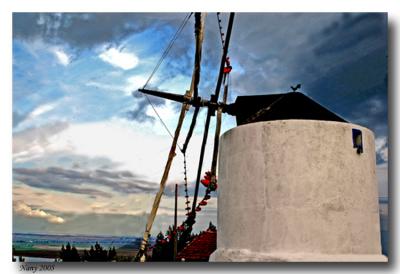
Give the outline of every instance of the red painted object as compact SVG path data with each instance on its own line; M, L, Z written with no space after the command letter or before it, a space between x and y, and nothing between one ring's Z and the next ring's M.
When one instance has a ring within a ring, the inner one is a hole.
M178 253L177 258L178 261L182 261L184 258L184 261L192 261L205 262L209 261L210 256L216 249L217 232L215 231L208 230L203 232L192 240L182 251Z
M199 204L200 206L204 206L208 204L207 203L205 200L202 200Z
M224 71L222 71L226 74L231 72L232 68L231 66L227 66L229 67L224 67Z
M205 187L208 187L210 183L210 180L206 179L202 179L201 182Z

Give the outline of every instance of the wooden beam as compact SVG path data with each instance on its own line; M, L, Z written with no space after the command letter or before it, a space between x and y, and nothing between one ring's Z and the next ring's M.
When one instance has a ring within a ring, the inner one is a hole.
M213 115L215 110L209 107L207 113L202 142L196 179L195 191L193 199L192 210L191 214L194 219L196 215L196 210L197 204L196 206L198 194L201 175L204 156L206 144L207 143L208 133L210 121L211 116ZM224 72L225 63L228 51L231 34L233 23L234 17L234 13L230 13L227 31L227 34L223 51L223 54L221 59L220 68L219 72L218 79L215 91L215 95L212 95L210 101L213 102L217 102L219 95Z
M164 170L160 183L159 189L155 197L152 208L151 212L149 214L140 248L135 258L135 261L145 262L146 258L146 252L150 233L155 217L157 213L169 174L170 169L174 158L176 155L175 151L176 151L177 144L180 133L185 116L188 109L188 104L184 103L181 108L180 114L174 136L171 146L166 164ZM200 39L202 44L204 34L204 23L203 16L195 16L196 20L201 20L201 23L195 25L200 28L199 31L195 31L196 33L196 40ZM185 97L191 97L198 81L194 78L201 76L196 72L196 65L195 63L192 79L191 88L185 93Z

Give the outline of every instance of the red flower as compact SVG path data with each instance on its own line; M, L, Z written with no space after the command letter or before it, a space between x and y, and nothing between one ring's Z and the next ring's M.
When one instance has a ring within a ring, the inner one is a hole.
M200 206L204 206L208 204L207 203L205 200L202 200L199 204Z
M208 179L202 179L201 182L205 187L208 187L210 183L210 180Z
M224 71L225 75L226 73L230 73L232 69L232 66L227 66L229 67L224 67L223 73Z

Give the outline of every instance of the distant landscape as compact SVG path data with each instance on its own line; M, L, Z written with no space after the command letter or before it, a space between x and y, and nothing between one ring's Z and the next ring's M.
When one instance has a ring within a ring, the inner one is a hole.
M106 249L115 247L120 260L127 261L131 261L138 251L141 239L140 237L120 236L104 236L82 235L65 235L43 234L19 233L13 233L13 256L26 258L26 262L35 258L41 258L44 262L47 259L55 259L60 257L61 246L69 243L74 246L75 246L79 254L81 255L85 249L88 250L97 242ZM389 252L389 240L388 217L388 203L387 199L380 199L380 219L381 231L382 253L387 256ZM155 239L151 238L150 242L154 245ZM33 260L38 262L38 259Z
M95 245L96 242L100 244L103 248L107 250L110 248L115 247L118 257L119 255L120 260L129 261L135 256L140 244L141 238L137 237L113 236L102 236L80 235L62 235L19 233L13 233L13 256L19 257L20 255L24 258L28 257L27 261L31 258L55 259L60 257L61 246L69 243L75 247L80 255L82 255L85 249L89 251L91 247ZM153 243L155 239L151 239L151 243Z

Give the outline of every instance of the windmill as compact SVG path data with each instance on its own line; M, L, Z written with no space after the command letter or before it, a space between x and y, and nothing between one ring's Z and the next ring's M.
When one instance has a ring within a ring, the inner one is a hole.
M145 95L155 96L182 103L181 110L165 169L149 216L141 245L135 260L144 262L149 236L165 186L173 159L176 154L177 142L185 115L190 107L194 107L192 121L184 145L180 149L184 156L196 123L198 112L201 107L208 108L203 134L192 205L187 207L188 217L184 223L189 227L185 232L190 233L201 204L205 200L208 191L215 190L217 184L216 169L219 149L222 113L234 115L238 125L224 142L230 149L221 152L220 157L229 171L218 179L237 188L220 188L220 200L224 200L224 206L218 206L219 215L224 216L223 221L218 223L223 234L218 239L218 249L212 256L215 261L251 261L255 258L265 261L311 261L323 258L329 261L353 260L353 254L335 255L340 243L334 242L328 248L323 244L334 237L347 239L349 243L353 241L352 234L340 228L340 224L328 224L326 216L318 215L332 200L323 200L331 194L330 189L323 184L319 185L324 194L312 197L318 201L311 207L306 207L311 198L304 194L304 203L298 205L289 192L300 184L315 186L325 179L324 175L329 174L334 187L343 192L344 199L361 208L366 200L372 204L377 204L375 184L375 153L373 145L373 134L368 129L349 123L345 119L325 108L304 94L295 91L301 87L300 83L292 88L293 92L251 96L237 96L235 103L227 103L228 89L228 79L231 68L228 52L235 13L230 13L225 40L221 30L221 39L223 47L216 87L209 99L200 98L198 91L202 43L204 34L204 15L195 12L195 32L196 38L195 61L190 89L183 95L144 88L138 90ZM361 232L358 236L374 239L358 249L364 254L356 254L359 260L385 261L380 252L377 212L365 212L371 219L364 218L358 223L351 222L348 212L339 206L340 216L348 222L351 229L357 231L367 227L371 230ZM201 202L197 203L205 150L211 118L216 116L216 125L212 161L210 171L204 180L207 186L206 196ZM315 240L305 241L301 240L286 242L279 237L289 228L292 239L308 239L315 228L310 226L314 221L328 228L330 233L314 233ZM358 192L346 186L360 180L357 176L363 177L363 182L367 182L370 191L363 197L355 200L353 196ZM252 198L240 203L246 205L243 209L236 205L236 191L241 192L240 187L243 182L242 174L251 175L244 179L253 187L242 191ZM270 222L268 218L275 218L266 205L285 216L286 208L282 209L282 205L293 203L287 211L296 212L280 222ZM308 157L307 153L290 153L304 149L303 141L309 146L315 157ZM230 228L235 226L239 221L246 229L245 234L238 230L232 232ZM276 193L276 197L267 201L265 190ZM254 222L268 229L269 233L266 237L263 229L254 228ZM305 170L299 163L306 163L310 167L318 166L317 172L310 168ZM368 137L368 151L363 145L363 134ZM262 136L255 140L242 141L249 136ZM354 162L358 165L345 166L340 162ZM309 250L316 251L305 255L297 250ZM250 207L254 207L252 218L248 218ZM256 162L263 166L258 171L254 166ZM277 246L270 245L277 239L281 242ZM271 168L275 171L285 170L285 172L265 172ZM291 221L294 225L288 227L284 221ZM219 101L222 84L223 89L222 101ZM252 199L261 201L255 207ZM281 187L282 181L291 187ZM368 257L371 249L375 257ZM331 151L335 151L335 158L330 155ZM339 168L338 172L332 174L332 170ZM292 136L302 136L299 140ZM286 191L285 195L280 195L281 191ZM309 215L302 215L306 210ZM261 218L254 212L261 214Z

